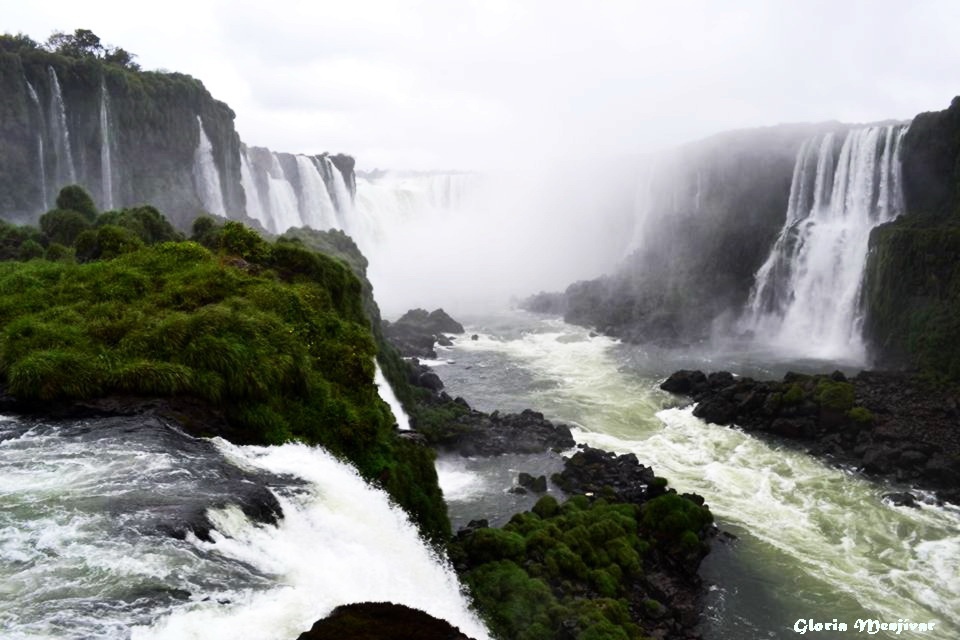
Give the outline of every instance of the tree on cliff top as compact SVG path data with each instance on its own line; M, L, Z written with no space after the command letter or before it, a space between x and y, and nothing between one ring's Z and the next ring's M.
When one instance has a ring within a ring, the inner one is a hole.
M95 58L105 62L134 70L139 70L139 65L134 62L135 55L121 48L103 44L100 38L89 29L76 29L72 35L58 31L54 32L46 42L44 48L55 53L72 58Z

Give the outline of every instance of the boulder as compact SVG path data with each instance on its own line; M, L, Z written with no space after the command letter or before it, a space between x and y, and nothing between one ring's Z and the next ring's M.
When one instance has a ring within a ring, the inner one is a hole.
M457 628L420 610L398 604L381 602L366 602L338 606L327 617L316 622L310 630L300 634L297 640L472 640Z

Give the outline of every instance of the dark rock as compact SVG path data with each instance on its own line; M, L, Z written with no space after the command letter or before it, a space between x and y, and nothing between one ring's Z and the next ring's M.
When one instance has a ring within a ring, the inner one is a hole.
M418 386L424 387L431 390L439 392L444 388L444 384L438 375L432 371L428 371L421 374L418 378Z
M535 477L525 472L521 472L518 477L518 483L519 485L536 493L543 493L547 491L547 482L546 477L542 475Z
M442 334L447 333L463 333L463 326L452 318L441 309L428 312L422 309L413 309L404 314L400 319L392 323L385 321L382 324L384 336L399 350L404 357L424 357L433 359L437 357L434 347L435 342L448 346L453 343Z
M510 493L520 495L525 495L528 493L527 489L522 486L511 487L508 491Z
M767 433L790 440L810 442L809 453L828 457L837 464L858 466L867 474L888 477L900 482L916 482L921 487L935 490L942 499L953 500L960 496L960 401L955 390L932 386L928 380L911 373L864 371L851 378L839 371L817 376L790 372L780 382L735 378L727 372L710 373L682 370L671 375L661 386L665 390L689 396L697 402L693 415L716 424L735 424L747 431ZM841 394L853 390L853 400L821 404L818 390L825 387Z
M472 640L457 628L445 621L433 617L417 609L398 604L365 602L338 606L327 617L316 622L310 630L299 635L297 640Z
M438 345L444 346L448 346L448 347L453 345L453 341L444 334L440 334L436 336L436 341Z
M732 424L737 415L737 407L729 401L719 396L714 396L699 403L694 410L694 415L708 422L720 425L727 425Z
M490 456L508 453L538 453L556 449L560 450L572 448L576 444L567 425L552 422L544 418L541 413L526 410L518 414L501 415L497 412L488 415L473 409L455 420L455 432L442 441L435 444L445 449L455 451L464 456Z
M914 495L908 492L900 492L898 493L890 493L883 496L883 500L888 502L895 506L904 506L908 507L919 508Z
M691 394L697 389L701 388L707 384L707 378L701 371L681 370L670 375L660 386L660 388L671 393L684 394Z
M477 341L479 338L478 334L472 334L471 336L471 340L473 341Z

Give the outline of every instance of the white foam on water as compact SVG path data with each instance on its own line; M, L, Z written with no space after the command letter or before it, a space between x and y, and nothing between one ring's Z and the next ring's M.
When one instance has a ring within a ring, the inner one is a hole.
M265 591L238 593L229 605L201 601L173 613L150 627L136 627L133 632L133 639L197 640L246 638L264 640L287 640L306 630L340 604L365 601L388 601L407 605L446 620L477 640L489 638L484 626L469 609L454 572L418 537L417 530L402 510L390 504L386 494L366 484L354 470L320 449L294 443L277 447L239 447L218 440L218 446L231 458L278 473L291 474L309 481L306 493L295 498L280 497L285 516L277 527L253 525L236 509L221 510L211 516L218 528L214 543L196 542L199 547L246 562L255 569L275 576L277 586Z

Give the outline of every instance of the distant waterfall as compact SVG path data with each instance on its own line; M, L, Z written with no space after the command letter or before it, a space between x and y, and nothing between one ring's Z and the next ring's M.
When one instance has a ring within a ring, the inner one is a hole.
M55 70L51 67L47 67L51 85L51 97L49 107L49 122L56 163L56 172L55 179L58 185L73 184L77 181L74 165L65 107L60 85Z
M199 130L199 141L194 156L194 179L196 188L203 205L209 213L222 216L226 215L219 171L214 158L212 144L203 127L202 119L198 114L197 119Z
M38 168L39 188L41 196L42 211L46 211L49 209L47 180L46 175L45 158L43 136L43 127L41 126L37 132L37 146ZM27 80L26 84L31 101L34 105L37 111L39 123L44 123L43 112L37 92L31 83Z
M248 216L259 221L265 228L269 228L269 218L265 212L261 198L259 189L255 181L246 150L242 149L240 154L241 166L241 185L244 191L246 200L246 212Z
M805 352L824 357L848 357L860 361L866 352L861 334L860 294L870 231L876 226L893 219L903 211L899 149L907 125L886 125L856 129L843 134L830 133L807 140L798 153L793 174L786 221L768 258L757 272L742 322L743 328L754 332L757 340L788 349L802 347Z
M269 207L273 224L273 232L282 233L292 227L303 227L303 221L301 220L297 195L293 185L287 177L276 153L272 153L270 166L268 172L268 195Z
M103 197L102 208L109 210L114 208L113 175L112 152L111 153L112 139L110 124L109 98L105 83L102 79L101 82L99 117L100 133L100 157L102 193Z
M320 160L301 155L297 155L296 159L301 187L301 219L304 225L317 229L340 228L336 215L336 209L332 200L326 184L316 163Z

